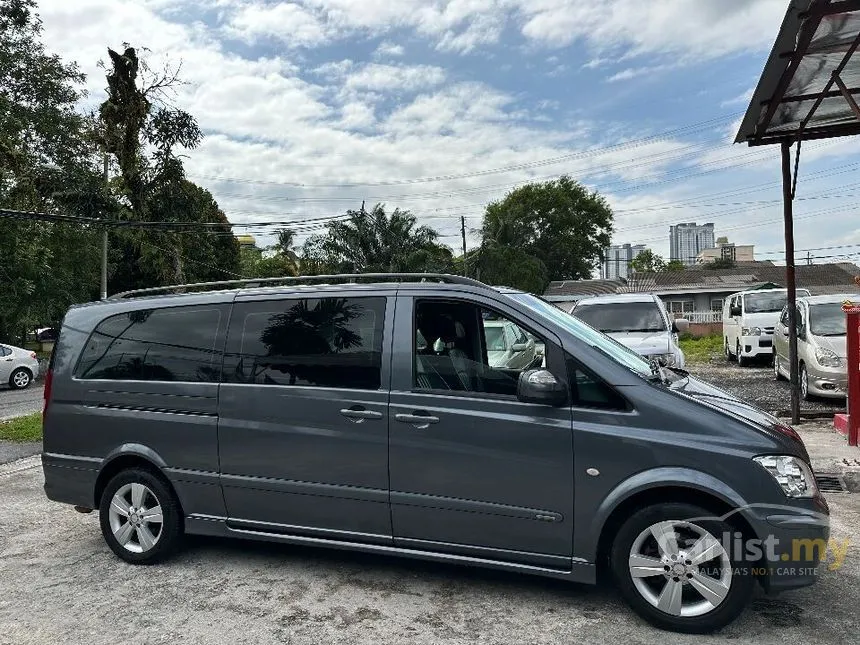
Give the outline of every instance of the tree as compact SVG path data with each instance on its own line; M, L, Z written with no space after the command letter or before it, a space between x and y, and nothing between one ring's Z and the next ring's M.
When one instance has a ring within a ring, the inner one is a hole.
M416 217L409 212L396 209L388 217L383 204L378 204L370 211L347 211L348 220L329 223L325 234L309 237L303 248L302 266L304 272L318 273L426 272L450 271L454 257L451 250L438 242L439 233L428 226L418 226Z
M75 104L84 96L80 86L84 79L75 64L64 63L58 56L49 53L41 41L42 24L34 10L35 0L7 0L0 4L0 207L18 210L58 212L73 206L78 214L93 216L105 207L106 196L98 181L89 147L86 119L75 111ZM0 224L0 340L18 339L33 326L57 322L71 303L91 299L97 292L98 230L78 226L3 218Z
M636 272L661 272L667 270L667 266L665 260L659 255L649 249L645 249L633 258L630 267L631 271Z
M666 264L665 271L682 271L687 268L681 260L676 259L675 260L671 260Z
M547 267L540 259L533 257L523 250L510 246L487 244L480 247L476 252L467 255L467 260L470 273L485 283L497 286L508 286L532 293L542 294L549 282Z
M518 249L532 258L539 259L545 266L548 280L568 280L589 278L594 267L598 265L603 249L609 246L613 216L607 201L595 191L590 191L569 176L563 176L550 182L528 184L511 192L501 201L492 203L487 207L482 226L482 246L499 246Z
M736 262L730 258L718 258L714 260L704 264L702 268L709 269L727 269L736 267Z
M295 233L290 229L281 229L277 235L277 240L275 244L264 249L243 247L241 251L241 272L243 276L260 278L294 276L299 274L300 260L294 243Z
M155 72L145 60L140 59L135 48L127 46L121 55L109 48L110 68L106 76L108 97L100 106L98 114L98 139L104 151L115 158L120 172L116 188L129 207L131 217L138 220L172 222L181 221L181 210L172 208L172 199L187 190L182 162L175 152L177 148L194 149L203 137L194 118L189 114L170 105L168 101L171 91L180 84L179 69ZM161 251L172 261L169 276L163 280L179 283L186 282L181 239L177 236L162 239L171 249ZM163 266L158 266L157 274L164 275Z

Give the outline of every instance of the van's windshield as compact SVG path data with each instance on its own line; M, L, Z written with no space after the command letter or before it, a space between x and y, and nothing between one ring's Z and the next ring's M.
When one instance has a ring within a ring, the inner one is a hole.
M825 304L816 304L809 307L809 316L810 334L817 336L845 336L847 332L847 320L840 303L829 303Z
M622 365L641 376L648 378L652 376L652 372L650 364L645 358L620 343L546 301L532 295L523 293L508 294L508 295L537 313L541 316L549 319L571 333L584 342L600 350Z
M781 290L779 291L765 291L758 293L748 293L743 296L744 313L754 313L781 312L786 303L787 299L787 290ZM808 296L809 292L800 288L797 292L797 297Z
M653 302L602 302L584 303L577 306L573 312L573 316L606 333L627 332L659 332L666 331L667 325L657 305Z

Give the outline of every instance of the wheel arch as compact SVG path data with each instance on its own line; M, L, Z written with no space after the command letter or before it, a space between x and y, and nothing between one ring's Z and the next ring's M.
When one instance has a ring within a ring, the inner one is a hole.
M648 506L672 502L687 503L700 506L720 517L747 506L746 500L730 486L708 474L685 468L659 468L640 473L620 484L609 494L599 508L591 527L592 549L599 571L605 567L614 537L624 521L635 511ZM757 534L743 512L732 513L731 519L746 536L753 537Z
M148 471L163 481L172 493L181 508L181 501L173 484L165 474L163 469L167 467L166 463L156 451L144 445L131 443L119 446L109 453L102 462L99 471L94 489L93 508L99 508L101 497L109 481L120 472L133 468L140 468Z

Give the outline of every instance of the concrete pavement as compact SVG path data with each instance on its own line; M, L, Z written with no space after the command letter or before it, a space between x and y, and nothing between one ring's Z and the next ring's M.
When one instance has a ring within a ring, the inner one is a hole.
M7 386L0 387L0 421L10 418L31 414L42 410L43 402L43 386L41 382L37 382L27 388L22 390L17 390L11 389Z

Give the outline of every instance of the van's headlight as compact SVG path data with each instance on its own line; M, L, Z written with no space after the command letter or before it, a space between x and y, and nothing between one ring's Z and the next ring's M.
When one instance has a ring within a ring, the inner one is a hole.
M760 336L762 332L760 327L742 327L742 336Z
M823 348L816 348L815 355L816 361L821 365L827 367L839 367L841 364L841 360L839 356L829 349Z
M818 491L817 484L810 468L802 459L793 456L781 455L774 456L760 456L753 459L767 470L776 480L782 488L787 497L814 497Z
M674 366L676 361L676 356L672 353L665 354L656 354L651 356L651 358L657 360L661 366Z

